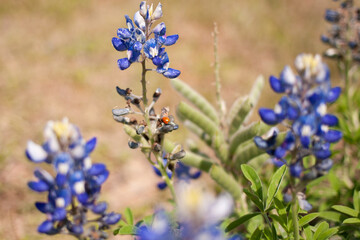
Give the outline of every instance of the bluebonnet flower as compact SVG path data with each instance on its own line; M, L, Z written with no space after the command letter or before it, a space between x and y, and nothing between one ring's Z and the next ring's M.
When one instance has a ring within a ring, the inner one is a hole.
M359 28L360 16L360 12L358 8L354 6L353 0L345 0L340 3L339 9L326 9L324 18L327 22L331 24L331 25L327 33L321 36L321 41L331 47L325 51L324 55L328 57L335 58L345 59L348 54L351 56L348 56L357 62L360 62L360 51L359 47L360 42L358 37L360 32Z
M39 168L35 170L34 174L37 179L36 181L31 181L27 184L31 189L37 192L48 192L48 202L36 202L35 205L38 210L46 214L47 218L38 228L39 233L51 234L66 233L66 228L69 234L77 236L100 236L92 239L106 239L106 235L102 230L113 224L117 223L122 218L120 214L106 212L108 205L104 202L98 202L101 187L110 174L103 163L92 163L90 156L96 145L96 138L85 141L82 137L78 128L72 124L65 118L62 122L49 121L45 128L44 133L45 141L41 146L31 141L27 143L26 155L30 161L37 163L45 162L52 165L56 173L55 177L46 171ZM98 224L98 228L92 227L88 229L84 229L84 225L88 223L86 212L89 210L98 215L96 221Z
M180 161L177 161L174 167L174 163L169 162L168 158L168 154L164 154L163 157L163 165L166 166L166 171L170 180L173 176L173 171L174 171L176 179L176 180L185 181L189 181L192 179L198 179L201 175L201 171L199 170L192 171L194 170ZM165 181L162 181L157 184L157 187L161 190L166 189L167 185ZM154 171L159 177L163 177L159 169L155 166L153 166Z
M312 178L320 176L327 172L332 167L332 160L328 159L331 155L330 144L338 141L342 138L342 134L339 130L329 129L339 123L337 117L327 113L327 105L334 102L339 97L341 90L339 87L331 87L329 70L325 63L322 62L319 55L313 56L309 54L300 54L295 61L295 65L298 75L296 75L288 65L281 73L279 78L272 76L270 78L270 85L275 92L286 94L280 100L274 109L260 108L259 113L261 118L266 124L273 125L282 123L289 127L286 137L280 146L275 146L278 131L271 131L269 136L262 138L257 136L254 140L258 147L265 150L268 154L272 156L274 162L279 163L287 163L286 156L290 153L295 154L294 159L289 163L291 176L309 179L310 175L304 175L304 170L302 160L305 156L312 155L316 156L316 164L309 169ZM318 171L314 176L314 170Z
M217 198L210 194L201 190L197 187L192 186L184 182L180 182L176 189L178 198L177 203L176 215L174 219L176 223L172 223L163 211L161 211L155 214L155 218L151 226L145 225L140 227L137 233L139 240L170 240L174 239L201 240L205 239L220 240L239 240L243 239L240 235L236 235L228 237L225 234L218 226L219 222L228 216L232 211L233 205L233 201L228 194L221 195Z
M134 18L134 24L128 15L125 16L127 28L119 28L117 32L117 37L112 38L112 43L115 49L119 51L127 51L127 57L118 60L118 65L121 70L127 69L133 62L142 62L149 58L156 67L156 71L168 78L175 78L180 75L180 71L169 67L170 62L168 55L165 50L165 46L170 46L176 43L179 37L178 35L173 35L167 36L165 23L160 23L151 30L151 27L155 21L162 17L162 7L161 3L158 4L155 10L153 10L153 5L148 6L144 0L140 5L140 10L135 13Z

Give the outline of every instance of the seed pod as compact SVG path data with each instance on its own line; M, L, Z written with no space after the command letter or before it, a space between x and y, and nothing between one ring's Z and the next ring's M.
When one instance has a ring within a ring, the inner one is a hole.
M139 147L140 144L138 142L132 141L131 140L128 142L128 146L132 149L135 149Z
M153 101L156 102L159 98L161 96L162 92L160 88L157 88L153 95Z
M130 113L131 110L128 108L121 108L119 109L114 109L112 110L112 114L116 116L122 116Z
M127 117L113 115L114 120L115 120L121 123L126 124L130 124L130 119Z
M136 132L139 136L140 135L144 132L145 128L145 126L144 125L140 125L136 128Z
M169 159L172 160L176 160L184 158L186 154L186 153L183 149L181 150L180 151L170 155Z
M159 128L158 129L159 132L162 133L168 133L174 130L174 126L170 125L165 125Z

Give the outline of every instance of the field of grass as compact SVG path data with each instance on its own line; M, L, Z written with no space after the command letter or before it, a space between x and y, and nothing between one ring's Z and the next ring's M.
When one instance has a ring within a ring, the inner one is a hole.
M114 50L111 44L111 38L116 35L117 28L125 26L124 13L132 16L138 8L139 1L112 0L104 1L76 0L51 1L45 0L2 0L0 4L0 199L0 239L15 240L49 239L35 231L38 225L45 217L35 209L33 202L47 198L42 194L32 193L25 184L32 179L34 165L25 158L24 151L27 140L42 141L42 130L48 120L58 120L66 116L81 129L85 139L98 136L98 145L92 157L94 162L104 161L112 172L103 190L102 198L110 202L110 209L121 212L127 205L134 209L136 217L150 212L158 203L165 199L167 192L156 191L156 178L147 162L138 151L130 151L127 146L127 137L123 132L121 126L112 119L111 109L115 106L123 106L124 102L116 93L115 86L130 87L136 92L140 90L140 66L135 64L122 73L117 67L116 60L125 56ZM323 19L325 9L335 4L329 0L316 0L290 1L286 0L218 1L213 0L175 1L168 0L163 2L164 18L168 34L180 34L180 39L176 45L168 48L171 66L182 71L180 78L189 83L210 99L214 101L213 52L212 33L213 22L217 22L219 29L219 47L224 97L229 104L237 97L247 93L257 75L262 74L266 77L279 74L285 64L291 64L296 55L301 52L320 53L325 49L319 41L320 34L325 32L327 26ZM164 91L158 106L169 106L174 110L180 99L165 78L154 73L149 75L149 88L151 92L160 86ZM260 104L271 108L276 100L267 88L263 94ZM174 141L184 142L187 133L181 128L171 136Z

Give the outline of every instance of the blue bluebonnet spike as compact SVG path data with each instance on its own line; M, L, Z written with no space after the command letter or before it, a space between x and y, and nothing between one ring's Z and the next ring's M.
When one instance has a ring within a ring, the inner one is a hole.
M107 229L109 224L113 224L120 220L120 215L113 213L110 214L106 213L107 205L105 202L97 202L100 192L101 186L109 176L109 172L106 168L105 164L99 163L92 164L89 154L93 151L96 145L96 137L86 142L82 137L78 128L66 119L57 122L49 121L44 130L45 142L41 146L30 141L27 146L26 153L27 157L32 161L37 163L42 162L52 165L55 172L55 178L49 173L42 169L35 169L34 174L38 181L30 181L28 185L33 190L39 192L48 192L48 202L35 202L36 208L47 216L47 220L38 227L38 231L49 235L62 233L85 237L85 224L88 222L86 213L90 210L97 214L101 214L103 217L98 219L96 225L91 226L91 231L96 231L99 235L103 235L103 229ZM70 203L74 203L70 208Z
M180 75L180 71L175 69L169 68L169 59L163 46L170 46L176 43L179 37L177 34L168 36L166 36L166 27L164 22L157 25L152 29L149 28L154 22L162 17L162 6L160 2L153 12L153 6L147 6L144 0L140 5L140 9L134 15L135 26L129 16L125 15L127 28L119 28L117 32L117 37L112 38L112 43L115 49L119 51L123 51L127 50L127 57L125 58L118 59L117 63L119 68L122 70L129 68L134 62L142 62L148 59L152 60L158 73L162 74L167 78L175 78Z
M298 178L311 179L318 177L327 172L330 169L325 167L320 171L320 166L332 167L332 160L328 158L331 156L330 144L339 141L342 137L342 132L329 128L338 125L338 120L336 116L327 113L327 104L332 103L339 97L341 90L339 87L331 87L330 74L327 64L323 63L320 55L313 56L309 54L299 54L294 61L297 74L287 65L281 73L279 78L274 77L270 77L270 87L277 93L285 93L276 106L274 110L266 108L260 108L259 113L260 117L266 124L271 125L282 123L288 127L287 135L281 144L277 147L269 143L268 138L255 137L254 141L257 146L267 152L276 166L280 166L285 163L289 165L291 175ZM312 154L316 159L316 164L307 169L303 169L302 161L304 157ZM291 160L286 162L285 157L290 155L295 157Z

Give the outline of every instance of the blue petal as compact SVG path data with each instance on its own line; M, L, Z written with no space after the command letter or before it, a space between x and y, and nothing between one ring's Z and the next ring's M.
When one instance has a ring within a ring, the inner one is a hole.
M283 161L276 158L272 158L271 160L273 164L277 167L280 167L284 165L286 163L284 162Z
M53 223L51 221L47 220L43 222L38 228L38 232L41 233L49 233L53 228Z
M321 162L316 165L316 169L320 171L328 172L332 167L333 165L333 160L328 158L329 159L325 159L321 161Z
M42 169L36 169L34 172L34 174L38 179L43 181L47 183L49 185L53 185L54 183L54 178L46 171Z
M106 165L102 163L96 163L92 165L90 169L89 169L87 173L90 175L98 175L103 173L106 169Z
M269 125L274 125L278 123L278 120L275 113L272 109L262 108L259 109L259 114L261 118L263 121L264 122Z
M95 148L96 147L97 139L96 137L95 137L91 139L87 142L85 147L86 149L87 154L91 153Z
M125 45L121 39L114 37L112 39L112 43L114 47L117 51L123 51L127 49L126 45Z
M161 182L157 184L157 186L160 190L164 190L167 186L166 182Z
M116 224L121 218L121 214L118 214L113 212L111 213L106 215L103 219L104 222L109 225Z
M338 118L335 116L330 114L326 114L326 115L322 117L321 122L323 124L330 126L334 126L338 125Z
M27 145L26 154L27 158L32 161L37 163L45 161L48 155L46 151L39 145L31 141L28 141Z
M132 36L131 32L127 29L123 28L120 28L117 30L117 34L120 39L128 39L132 37Z
M127 58L121 58L123 59L119 59L117 63L120 69L123 70L124 70L130 67L131 63L130 62Z
M41 212L47 214L45 213L49 213L53 211L53 206L52 208L51 204L42 202L36 202L35 205L37 209Z
M77 197L78 201L84 205L86 205L87 201L89 197L86 193L80 193L82 194L78 194Z
M165 35L166 31L166 27L164 22L163 22L159 24L153 28L153 31L155 35L161 36Z
M102 185L107 179L109 175L109 171L105 170L102 174L97 176L96 181L98 185Z
M70 232L76 235L81 235L83 232L83 226L81 225L76 225L74 224L70 226L69 225L68 229Z
M175 78L179 76L181 72L178 70L170 68L168 68L168 70L163 73L163 77L164 75L167 78L171 78L169 79Z
M254 138L254 142L258 148L265 150L269 147L268 142L260 137L261 136L255 136Z
M107 203L105 202L99 202L99 203L95 205L90 209L96 214L101 214L105 212L107 208Z
M44 181L41 180L37 182L34 181L28 182L28 187L37 192L41 192L48 191L49 189L49 185Z
M333 23L337 23L340 19L340 13L334 10L328 9L327 8L325 15L325 20L327 20L329 22Z
M279 159L282 159L285 155L287 151L285 151L287 150L281 147L277 147L275 151L275 157Z
M121 96L125 97L127 94L126 90L122 89L117 86L116 87L117 93Z
M56 208L54 212L52 213L52 217L53 221L60 221L66 218L66 215L67 213L65 208Z
M64 199L65 201L65 207L69 205L71 201L71 193L70 189L65 188L67 189L62 189L57 191L57 197L60 197Z
M153 169L157 176L158 175L160 178L162 175L159 169L154 166L153 165Z
M335 87L331 89L328 93L326 99L327 102L332 103L336 101L340 95L341 93L341 88L339 87Z
M296 164L292 164L290 167L290 172L293 177L297 177L298 178L300 177L303 170L303 169L300 163L294 163Z
M196 171L195 173L191 174L190 175L191 178L193 179L197 179L201 176L202 172L200 171Z
M330 41L330 40L327 36L323 35L321 37L321 41L324 43L329 43Z
M177 35L171 35L166 37L166 39L164 43L165 46L170 46L176 43L179 37L179 35L175 34Z
M282 93L286 90L285 89L284 87L280 81L280 80L273 76L270 76L269 80L271 88L276 92L278 93Z
M64 186L67 180L67 175L65 175L58 173L56 177L56 182L58 186Z
M156 56L152 59L153 64L157 66L161 66L162 65L162 61L160 57Z
M339 141L342 137L342 132L337 130L328 130L325 134L324 139L328 142L333 143Z
M135 28L133 23L129 16L127 15L125 15L125 19L126 19L127 26L130 32L131 30L131 33L134 29Z
M314 156L315 154L316 158L321 160L329 158L331 155L331 151L328 149L322 149L324 150L320 150L314 151Z
M300 140L303 147L305 148L309 148L310 142L311 140L309 136L301 136Z

